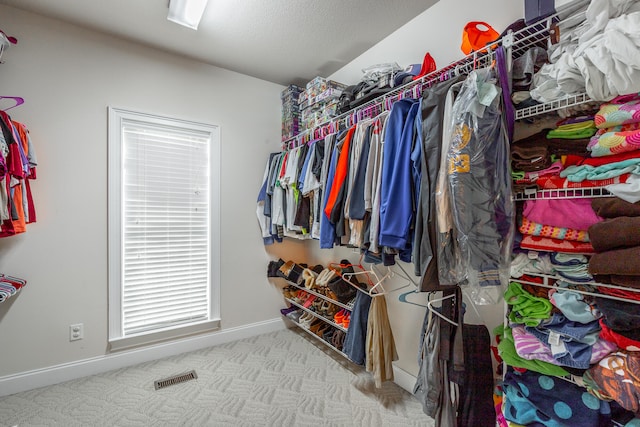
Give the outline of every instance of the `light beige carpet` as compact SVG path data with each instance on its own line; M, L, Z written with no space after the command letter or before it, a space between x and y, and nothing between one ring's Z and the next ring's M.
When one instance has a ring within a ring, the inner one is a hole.
M434 426L433 420L425 415L419 402L411 395L393 383L385 383L381 389L376 389L369 373L345 360L328 349L322 350L321 343L316 344L298 330L284 330L110 372L0 398L0 426L65 426L314 426ZM194 369L199 378L155 391L153 381Z

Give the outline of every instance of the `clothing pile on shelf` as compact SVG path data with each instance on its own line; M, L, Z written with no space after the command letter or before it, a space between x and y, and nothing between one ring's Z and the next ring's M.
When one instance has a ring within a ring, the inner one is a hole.
M538 102L548 102L572 95L586 92L591 99L597 101L606 101L616 96L640 91L640 64L637 60L637 52L640 47L640 40L637 36L637 29L640 25L640 4L634 0L604 0L589 2L579 10L575 11L572 17L563 21L555 33L559 38L548 50L548 64L543 64L533 77L533 86L529 95Z
M518 192L525 192L529 189L551 190L560 189L580 189L602 187L611 193L631 202L640 201L640 107L640 94L621 95L606 103L600 104L596 114L589 116L570 117L560 121L555 129L547 129L514 142L511 148L511 156L513 187Z
M367 371L372 373L377 388L382 387L382 382L394 380L392 362L398 358L388 316L385 296L381 294L369 294L368 274L361 267L352 265L348 260L343 260L338 264L331 264L325 268L321 265L311 266L280 260L271 262L268 269L268 277L283 277L292 284L283 288L284 296L291 306L281 310L282 315L296 323L300 327L317 336L342 353L354 363L365 366ZM355 277L356 272L356 266L368 282L360 282Z
M5 237L25 232L27 224L36 222L36 213L30 185L30 180L36 179L36 172L37 160L34 147L27 128L25 125L14 120L4 111L0 111L0 125L1 129L0 140L0 237Z
M566 253L542 253L531 251L517 253L512 262L512 280L504 296L508 309L506 324L498 326L494 331L497 338L499 355L508 366L503 385L502 414L505 426L510 422L520 425L539 423L546 425L570 426L577 425L597 426L606 425L612 419L623 425L640 413L637 398L640 394L636 365L640 349L640 304L640 289L610 288L595 281L600 276L592 276L591 262L586 255ZM640 213L640 204L631 204L618 199L593 199L594 215L611 216L617 212L627 215L634 212ZM601 235L599 230L594 233L593 248L601 248L602 240L613 242L615 237ZM606 220L589 226L590 231L605 224ZM637 264L635 257L621 263Z
M585 198L576 198L574 199L544 199L528 200L524 202L522 210L518 210L518 222L521 238L516 239L517 245L515 249L548 251L589 254L594 252L587 229L594 224L603 220L595 214L591 206L591 199Z
M467 78L455 77L424 90L420 99L405 98L394 101L391 107L372 118L361 120L354 126L279 153L272 153L265 169L257 210L265 245L286 237L319 240L320 248L331 248L337 245L359 248L366 262L393 265L397 259L413 263L416 275L422 277L421 291L435 291L446 285L465 283L483 291L506 284L508 276L508 256L513 229L511 193L508 163L508 141L501 114L501 87L493 70L481 69L472 72ZM479 303L495 302L500 293L499 289L493 297L479 296Z

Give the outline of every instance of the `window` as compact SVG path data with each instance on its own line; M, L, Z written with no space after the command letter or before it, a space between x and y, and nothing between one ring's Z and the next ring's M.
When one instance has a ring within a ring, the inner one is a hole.
M178 120L109 108L109 341L112 350L150 343L213 329L219 327L219 226L219 192L217 174L219 170L219 129L215 126Z

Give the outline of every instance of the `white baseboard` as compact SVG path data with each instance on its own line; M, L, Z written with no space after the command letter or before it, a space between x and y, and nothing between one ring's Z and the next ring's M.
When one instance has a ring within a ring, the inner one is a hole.
M404 370L398 367L394 363L393 367L394 381L396 384L410 393L413 394L413 389L415 385L417 378L411 374Z
M196 350L285 329L282 317L270 320L251 324L167 343L105 355L11 375L0 378L0 397L79 378L133 365Z

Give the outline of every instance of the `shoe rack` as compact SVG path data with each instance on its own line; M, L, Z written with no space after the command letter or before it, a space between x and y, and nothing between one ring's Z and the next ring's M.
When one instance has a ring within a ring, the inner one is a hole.
M320 289L309 289L293 282L287 281L288 286L283 289L284 298L290 307L281 311L282 316L290 322L344 357L348 360L347 356L342 351L342 344L347 333L351 312L355 302L355 298L346 304L340 302L322 293Z

